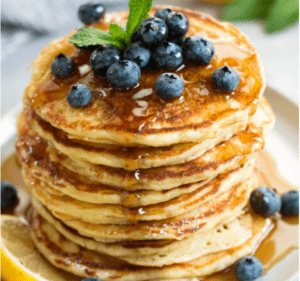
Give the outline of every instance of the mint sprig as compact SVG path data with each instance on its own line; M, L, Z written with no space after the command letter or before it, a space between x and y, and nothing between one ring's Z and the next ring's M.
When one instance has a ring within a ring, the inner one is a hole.
M153 0L129 0L129 9L130 11L125 31L123 28L116 24L110 24L109 29L109 34L101 30L92 28L83 28L78 31L68 42L75 44L79 47L85 47L93 45L112 45L118 48L123 49L131 44L131 39L133 35L138 29L142 21L148 17L148 13L152 5Z
M242 21L257 20L265 22L265 29L267 33L271 33L280 31L298 22L299 16L299 4L298 0L244 0L240 0L225 7L221 13L222 18L228 21Z

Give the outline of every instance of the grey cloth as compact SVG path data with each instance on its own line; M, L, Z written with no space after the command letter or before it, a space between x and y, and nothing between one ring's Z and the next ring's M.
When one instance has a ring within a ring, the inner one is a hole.
M80 5L90 2L96 3L100 2L107 8L115 7L120 5L125 9L128 2L127 0L112 0L114 1L106 0L99 1L79 0L2 0L1 14L2 18L2 23L11 24L28 29L32 29L40 31L48 31L59 30L65 26L69 26L72 24L78 25L79 22L77 16L77 12Z
M127 9L129 0L104 0L100 1L78 0L2 0L1 17L2 28L1 33L2 46L1 55L1 61L4 62L9 57L26 45L32 43L43 36L58 37L65 35L75 28L79 28L83 25L79 20L77 14L79 6L88 3L102 3L108 12Z

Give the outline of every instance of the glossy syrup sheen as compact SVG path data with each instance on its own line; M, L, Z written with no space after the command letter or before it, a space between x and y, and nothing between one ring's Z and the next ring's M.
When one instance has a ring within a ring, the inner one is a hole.
M264 275L274 266L291 252L299 247L299 243L298 239L299 235L299 216L287 218L283 217L275 221L275 226L268 236L259 246L255 254L262 262L264 267ZM16 205L2 213L13 214L27 218L26 214L30 206L29 199L21 173L19 164L16 156L14 153L4 161L1 167L2 179L9 181L16 185L18 190L19 199ZM294 190L298 188L292 185L287 181L281 177L276 167L275 163L270 154L264 151L262 151L257 165L256 172L262 185L270 186L277 189L280 194L290 190ZM204 279L210 281L238 281L233 272L233 266L224 271ZM81 278L74 277L74 281L81 280Z
M137 133L150 132L154 122L165 121L169 130L176 130L176 126L188 126L192 124L196 126L207 126L211 121L226 116L238 109L232 108L226 101L231 98L238 102L241 108L249 105L253 114L257 106L258 99L264 83L261 74L261 66L255 50L245 38L237 30L232 27L229 31L209 18L201 17L196 13L186 13L190 20L190 27L187 36L196 35L201 35L210 39L215 46L215 54L213 60L207 65L201 66L193 65L185 60L183 65L174 70L167 70L155 69L155 65L143 69L139 83L134 87L128 90L115 89L110 86L106 78L97 77L89 67L89 61L92 51L80 51L75 48L70 54L77 66L75 73L69 77L62 79L53 77L49 69L46 78L42 84L38 86L38 90L31 102L34 110L47 106L50 112L54 103L62 103L72 86L77 83L84 84L90 88L93 94L91 103L83 109L86 116L96 115L94 105L103 110L98 128L108 129L113 128ZM158 97L155 93L154 85L157 78L162 72L173 72L182 77L185 87L181 97L170 101L166 101ZM238 88L233 93L219 93L212 84L211 77L213 71L225 65L232 67L239 73L240 81ZM134 98L137 93L145 89L151 89L152 93L141 98ZM107 31L108 23L98 23L95 27ZM57 111L53 119L57 123L62 122L63 118ZM202 30L201 24L209 27ZM223 38L221 33L227 33Z

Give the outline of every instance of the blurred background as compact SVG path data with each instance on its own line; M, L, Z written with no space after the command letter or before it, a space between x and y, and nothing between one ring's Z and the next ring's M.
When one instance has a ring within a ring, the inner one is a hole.
M266 71L267 84L283 94L295 103L299 104L298 96L299 92L299 71L298 67L299 57L299 27L298 23L299 5L298 0L208 0L204 1L196 0L154 0L155 5L174 5L196 10L209 14L220 20L231 21L249 37L262 59ZM78 6L92 1L84 0L2 0L1 5L1 60L2 68L1 73L2 83L1 106L1 117L17 104L21 102L24 89L28 83L31 75L30 65L40 50L52 40L65 35L71 30L82 26L77 16ZM129 0L96 1L104 4L107 12L116 11L127 9Z

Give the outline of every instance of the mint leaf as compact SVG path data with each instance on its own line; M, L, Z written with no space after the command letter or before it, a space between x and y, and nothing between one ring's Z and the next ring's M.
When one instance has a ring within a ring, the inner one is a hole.
M299 18L299 4L298 0L286 0L282 1L280 0L276 0L272 6L269 14L266 21L266 29L265 27L266 32L271 33L280 31L298 22Z
M263 19L267 17L269 6L275 1L273 0L241 0L227 7L222 11L221 16L224 19L228 21L243 21L255 19Z
M118 48L123 48L123 43L113 38L112 35L103 31L98 29L88 28L84 28L80 30L68 41L71 43L75 44L80 47L84 47L92 45L101 45L105 44L108 45L112 45Z
M130 11L126 27L126 31L116 24L110 24L109 29L109 34L99 29L87 28L82 29L71 38L68 42L75 44L80 47L84 47L92 45L100 45L104 44L108 45L112 45L118 48L123 49L131 44L131 40L132 36L138 29L142 21L148 17L148 13L152 5L153 0L129 0L129 7Z
M152 5L153 0L130 0L129 5L130 12L129 15L126 28L126 31L131 41L131 39L132 35L137 31L143 19L144 21L148 16L148 12L149 12Z
M121 28L123 27L121 27L116 24L110 24L109 29L111 37L114 40L122 42L127 42L128 35L126 31Z
M228 21L239 21L258 20L262 20L266 21L266 26L265 30L269 33L276 32L285 29L298 21L299 17L299 7L298 0L239 0L239 1L225 7L222 12L221 15L222 18Z

